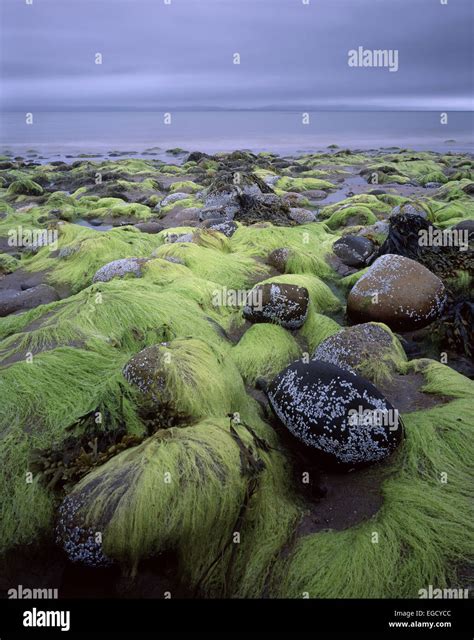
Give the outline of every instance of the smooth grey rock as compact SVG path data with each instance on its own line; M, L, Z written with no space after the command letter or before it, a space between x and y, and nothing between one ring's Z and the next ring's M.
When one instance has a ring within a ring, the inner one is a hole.
M0 316L3 317L16 312L34 308L41 305L50 303L59 300L58 294L54 288L45 284L40 285L24 290L16 290L8 289L0 291Z

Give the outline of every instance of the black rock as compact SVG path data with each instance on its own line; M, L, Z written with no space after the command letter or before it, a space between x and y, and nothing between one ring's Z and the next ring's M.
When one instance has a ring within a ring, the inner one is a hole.
M195 152L191 152L187 158L186 162L192 162L190 161L199 162L201 159L206 158L204 159L209 159L212 157L211 156L205 153L197 151L193 151Z
M306 319L308 309L309 295L306 288L290 284L278 283L265 283L256 286L250 291L243 312L244 318L253 323L263 323L268 322L278 324L287 329L297 329L303 325Z
M469 182L469 183L465 185L462 189L466 194L470 195L474 195L474 182Z
M311 448L325 466L348 470L381 461L393 452L402 439L402 424L398 417L398 413L375 387L370 382L335 365L316 360L307 362L296 361L280 373L269 385L267 394L272 409L279 420L298 440Z
M371 256L375 249L374 244L367 238L361 236L347 235L334 242L333 251L341 260L345 265L356 267L365 265L367 259Z
M465 219L467 220L462 220L462 221L453 226L453 229L459 230L463 230L468 231L469 237L470 238L472 237L471 236L474 232L474 220L472 219Z

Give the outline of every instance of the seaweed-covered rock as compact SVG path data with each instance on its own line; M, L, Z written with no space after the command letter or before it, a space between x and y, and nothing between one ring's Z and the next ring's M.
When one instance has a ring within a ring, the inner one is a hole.
M19 267L20 261L15 257L6 253L0 253L0 276L11 273Z
M341 259L343 263L349 266L358 267L365 265L368 258L373 253L375 248L373 243L369 239L362 236L346 235L335 242L333 246L333 252Z
M355 374L359 374L373 382L384 377L387 367L391 369L396 362L404 358L401 346L397 346L391 332L380 325L373 323L365 323L350 327L346 327L322 341L314 351L312 359L330 363Z
M251 326L243 335L237 344L232 349L232 356L242 376L247 384L254 384L263 379L271 379L286 366L300 356L300 350L293 335L282 327L275 324L265 323L259 323Z
M309 294L306 288L284 283L266 283L254 287L249 293L243 312L244 317L252 323L265 322L273 322L289 329L297 329L303 325L307 317L309 298Z
M211 159L211 156L203 152L196 151L192 152L191 152L187 158L186 162L198 162L203 159Z
M240 206L239 198L243 195L254 196L264 193L273 193L273 190L262 180L253 174L242 172L234 172L221 169L205 192L205 209L222 209L225 214L232 217L239 210Z
M235 218L240 221L248 224L252 224L264 221L269 222L275 225L286 226L296 224L291 215L291 211L288 203L275 194L249 195L244 194L240 198L240 209Z
M109 263L100 268L95 274L93 278L93 282L107 282L116 277L123 277L129 274L132 274L139 278L142 274L142 266L145 260L137 258L124 258L122 259L116 260Z
M36 182L30 179L22 179L12 182L8 188L7 193L8 196L26 195L35 196L41 196L44 192L43 188Z
M441 314L446 300L445 287L439 278L419 263L399 255L387 254L377 259L363 276L356 282L349 295L347 303L347 313L354 322L376 321L386 323L390 328L407 331L428 325Z
M132 357L123 369L125 379L139 390L142 414L153 427L167 427L182 421L186 418L198 418L208 415L223 415L241 409L239 403L244 397L244 389L241 377L234 363L229 358L225 359L217 346L213 346L202 340L181 338L147 347Z
M276 377L268 387L268 396L272 409L281 422L296 438L322 455L322 460L331 466L352 468L381 461L392 453L402 438L402 429L397 412L373 385L361 377L326 362L312 360L308 363L301 361L294 362Z
M211 419L189 426L160 431L137 446L122 452L84 477L64 500L60 508L60 521L57 530L57 539L72 560L94 567L107 565L114 559L133 574L140 560L156 555L163 551L174 550L179 556L179 568L192 587L203 586L202 581L211 574L214 588L230 577L219 564L216 571L214 559L219 557L226 571L232 569L232 554L227 553L239 514L245 518L245 501L251 498L248 480L242 472L242 456L254 463L255 475L266 466L252 436L245 428L234 428L234 437L229 427L227 417L219 420ZM249 526L239 547L251 551L257 541ZM257 540L261 529L256 529Z
M368 225L374 224L377 220L375 215L371 210L371 209L363 204L349 204L340 206L337 210L332 213L326 222L330 229L336 230L345 227Z

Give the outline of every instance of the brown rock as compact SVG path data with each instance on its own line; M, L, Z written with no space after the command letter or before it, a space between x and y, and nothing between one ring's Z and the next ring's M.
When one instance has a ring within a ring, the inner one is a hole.
M141 222L143 223L138 223L134 226L142 232L152 234L156 234L160 232L164 229L163 225L156 222Z
M350 292L347 303L347 312L352 321L357 322L377 321L385 323L392 329L407 331L428 325L440 315L446 299L445 288L441 280L425 267L417 262L408 258L392 254L387 254L378 258L361 278L357 282Z
M282 247L284 248L278 248L270 253L267 259L267 264L272 266L280 272L283 273L285 272L286 266L287 261L290 254L290 249Z

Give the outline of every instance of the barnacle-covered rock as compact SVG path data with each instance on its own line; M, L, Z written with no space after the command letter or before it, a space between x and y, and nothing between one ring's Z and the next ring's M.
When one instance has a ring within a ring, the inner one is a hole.
M109 263L100 268L95 274L93 278L93 282L107 282L116 277L124 277L125 275L132 274L139 278L142 273L142 266L145 260L136 258L124 258L122 259L116 260Z
M306 224L315 221L316 217L316 212L312 211L302 208L295 207L297 208L290 208L290 212L289 214L290 218L299 224Z
M102 533L92 527L85 526L77 517L77 513L84 504L84 499L73 496L67 496L62 503L59 509L56 531L56 542L63 547L70 561L84 564L94 568L110 566L113 561L103 552L102 543Z
M246 305L243 310L244 317L251 322L273 322L289 329L297 329L303 325L307 317L309 298L309 294L306 288L284 283L266 283L255 287L249 292Z
M290 249L283 247L274 250L270 253L267 259L267 263L282 273L286 272L285 271L287 262L290 255Z
M366 323L344 328L322 341L315 350L312 359L330 363L355 374L361 375L374 382L388 375L396 363L405 360L405 355L401 346L398 341L392 334L389 329L375 323Z
M377 259L368 270L356 283L349 294L347 304L347 313L354 322L376 321L386 323L390 328L405 331L426 326L436 319L442 312L446 299L445 287L440 279L419 263L398 255L386 254Z
M280 373L268 387L268 398L273 411L282 423L296 438L322 455L328 465L350 469L383 460L393 452L402 438L402 428L398 418L398 413L376 388L368 381L348 371L326 362L312 360L307 363L303 361L296 361Z
M237 229L237 225L234 221L230 220L223 221L214 219L209 219L204 222L202 226L222 233L227 237L231 237Z
M114 559L133 571L140 559L171 549L178 551L181 571L195 584L214 566L213 561L218 555L223 563L229 563L229 554L223 553L231 545L235 524L244 504L256 487L249 489L250 478L256 478L265 468L263 442L242 426L230 427L228 419L204 421L192 426L175 428L158 432L138 446L121 453L83 478L64 500L60 508L56 539L66 551L70 559L92 566L104 566ZM241 544L247 546L254 538L249 530Z
M188 193L180 192L174 192L165 197L160 203L160 208L164 208L171 204L174 204L182 200L188 199L189 198L189 194Z
M425 219L428 217L426 209L418 203L412 203L408 202L397 206L393 208L390 218L394 218L399 215L402 214L406 216L419 216Z

